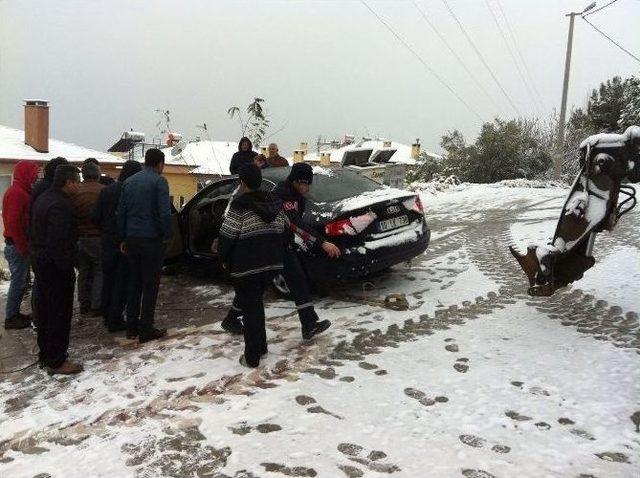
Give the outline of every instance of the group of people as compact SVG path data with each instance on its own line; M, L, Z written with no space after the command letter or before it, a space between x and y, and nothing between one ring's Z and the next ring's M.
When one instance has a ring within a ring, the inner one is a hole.
M61 157L50 160L44 168L44 177L38 181L39 169L35 162L21 161L14 168L13 181L3 198L2 212L4 224L5 252L11 275L6 308L5 329L20 329L33 325L37 331L40 365L50 374L75 374L83 370L82 364L68 360L69 338L78 270L77 293L81 316L101 316L109 332L126 331L126 337L143 343L163 337L167 330L155 327L154 317L166 242L171 238L171 210L168 182L163 176L164 153L154 148L146 151L144 165L132 160L124 162L117 182L102 174L98 161L89 157L79 169ZM287 178L271 192L260 191L263 168L288 166L287 160L279 156L277 145L269 144L269 157L256 154L249 138L242 138L230 164L230 172L239 176L240 186L226 213L218 239L218 255L234 287L235 297L221 328L231 333L244 335L245 349L240 361L244 366L257 367L267 348L263 295L274 274L283 273L296 305L304 339L309 339L329 328L330 320L320 320L314 308L307 279L296 252L296 243L308 250L316 249L335 259L342 253L338 247L324 239L303 220L305 197L313 183L313 169L306 163L294 164ZM20 309L30 276L30 269L34 274L32 297L32 316L21 314Z
M85 160L79 169L61 157L50 160L44 168L44 177L38 181L39 168L34 162L21 161L15 166L12 184L4 194L2 211L4 225L5 253L11 276L6 308L5 329L36 328L39 351L38 363L51 374L74 374L84 370L81 364L68 360L69 337L78 269L77 293L81 316L102 316L109 332L126 331L128 338L136 338L142 343L162 337L167 331L154 327L154 314L164 253L164 241L171 237L171 210L168 183L162 175L165 155L157 148L146 151L144 166L135 161L125 161L117 182L102 173L98 161L92 158ZM21 314L20 309L31 271L35 274L32 291L32 316Z

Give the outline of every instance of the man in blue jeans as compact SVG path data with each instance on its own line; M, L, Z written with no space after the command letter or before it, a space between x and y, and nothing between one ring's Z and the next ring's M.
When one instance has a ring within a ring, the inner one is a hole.
M27 278L30 266L29 260L27 236L30 215L31 189L37 179L39 168L35 162L25 161L19 161L14 169L12 185L8 188L3 197L2 210L5 244L4 254L9 266L11 277L6 306L5 329L22 329L30 326L32 317L20 313L20 306L23 299L27 284Z
M124 182L118 205L117 216L119 233L123 241L120 246L122 253L127 256L129 263L129 285L127 305L127 338L138 338L139 342L143 343L163 337L167 330L154 327L154 316L165 249L164 241L171 238L171 212L168 182L162 175L164 167L164 154L159 149L153 148L146 151L144 168Z

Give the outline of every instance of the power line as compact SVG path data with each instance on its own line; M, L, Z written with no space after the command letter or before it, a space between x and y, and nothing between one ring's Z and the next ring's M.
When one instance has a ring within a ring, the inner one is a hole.
M363 5L393 34L396 39L402 43L404 47L408 49L420 62L429 73L433 76L453 95L473 114L481 121L485 121L473 108L456 93L453 89L436 71L432 69L420 55L381 17L369 6L365 0L360 0Z
M508 19L501 4L501 0L496 0L496 3L503 19L507 27L507 30L512 41L516 49L517 54L520 59L530 83L533 90L540 103L544 105L542 98L537 89L535 81L534 81L520 48L518 42Z
M509 54L515 66L519 76L522 81L524 85L528 95L532 102L535 108L540 112L540 107L534 96L530 87L522 71L509 42L508 41L502 26L500 24L497 17L492 8L489 0L485 0L485 3L500 34L507 48Z
M519 110L499 81L494 73L473 41L460 21L451 8L446 0L442 0L442 1L449 12L460 28L465 37L485 67L489 72L494 81L508 101L511 106L518 115L523 116Z
M594 29L604 37L616 46L621 50L626 53L634 59L640 63L640 58L636 56L614 40L589 21L583 16L581 18Z
M482 85L477 78L477 75L474 75L465 63L450 45L446 39L429 19L426 14L416 1L414 0L413 3L416 8L419 12L424 20L444 44L458 62L464 69L471 79L481 91L491 102L496 109L500 108L494 99Z
M588 12L582 16L585 17L594 14L600 11L617 2L619 0L613 0L603 6L595 10Z

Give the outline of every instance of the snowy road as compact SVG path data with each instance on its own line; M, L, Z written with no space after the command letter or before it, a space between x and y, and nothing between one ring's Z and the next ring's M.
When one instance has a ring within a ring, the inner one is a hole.
M456 477L589 477L608 478L640 476L640 435L629 416L640 410L640 250L640 214L634 210L613 234L600 234L595 251L598 262L582 281L550 298L527 297L524 278L505 246L512 243L522 247L551 235L565 190L472 186L423 198L434 239L424 258L370 279L368 287L352 284L353 300L326 298L317 302L320 315L333 321L330 331L309 344L301 344L299 326L290 302L271 301L268 311L269 356L257 371L248 371L237 364L242 342L219 331L219 322L230 292L194 273L166 278L160 322L175 328L171 340L139 347L107 336L93 324L76 325L72 345L89 370L77 378L52 379L36 368L0 379L0 476L5 477L194 477ZM411 310L399 313L370 305L371 301L399 291L407 295ZM15 339L29 347L33 340L29 332L15 332Z

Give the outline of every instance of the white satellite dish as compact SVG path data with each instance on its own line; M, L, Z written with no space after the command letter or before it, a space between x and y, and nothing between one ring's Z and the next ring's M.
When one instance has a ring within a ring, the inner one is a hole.
M176 156L181 154L183 152L187 145L188 144L181 141L172 147L171 152L172 156Z

